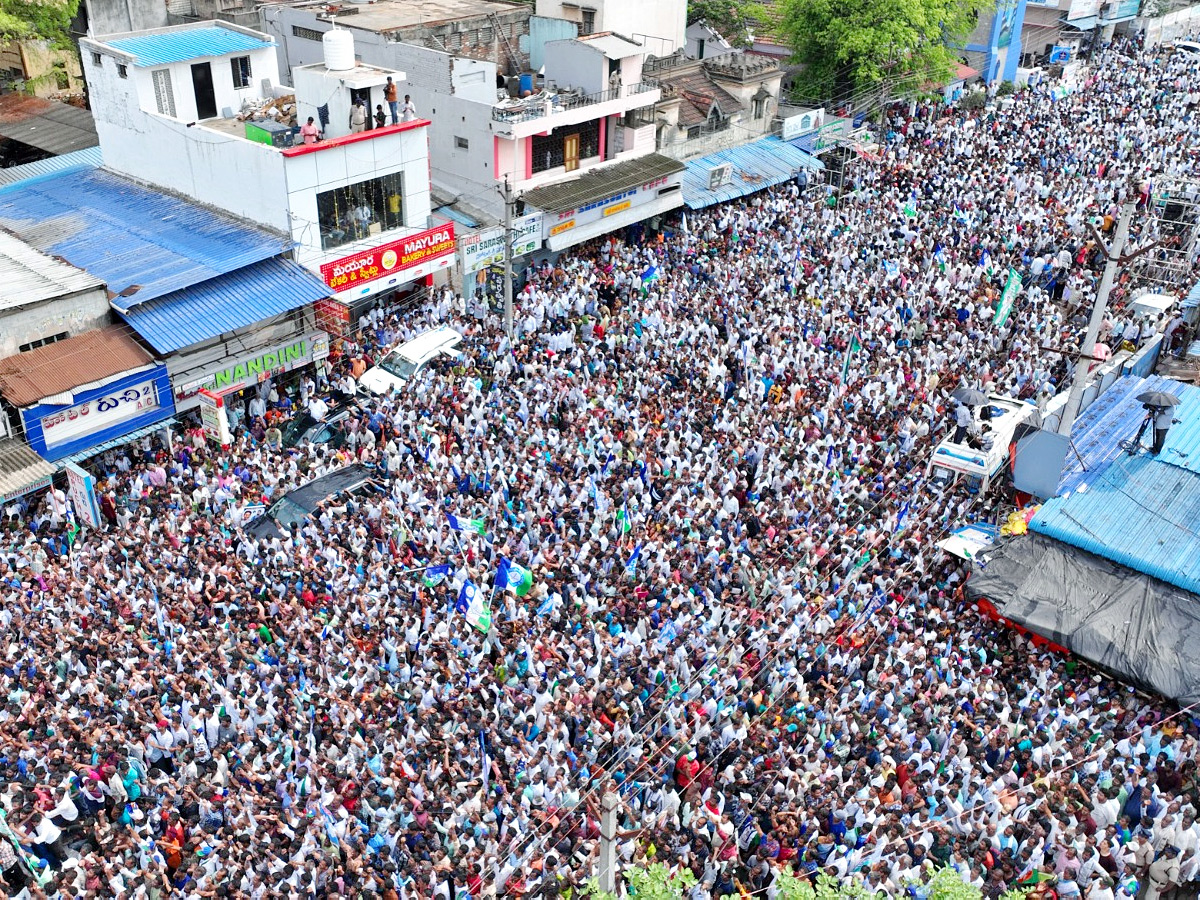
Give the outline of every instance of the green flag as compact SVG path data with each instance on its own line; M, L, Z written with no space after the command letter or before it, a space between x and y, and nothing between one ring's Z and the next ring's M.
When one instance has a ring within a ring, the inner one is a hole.
M1010 313L1015 300L1022 287L1022 281L1016 270L1010 266L1007 281L997 305L994 320L997 327L1001 327L1006 321Z
M858 353L861 349L861 345L857 333L855 333L845 354L841 376L841 381L844 383L847 378L852 356Z

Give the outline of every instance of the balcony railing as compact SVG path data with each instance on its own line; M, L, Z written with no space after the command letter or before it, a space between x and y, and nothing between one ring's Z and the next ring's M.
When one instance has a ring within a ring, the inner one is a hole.
M527 98L521 106L503 107L493 107L492 112L493 121L511 124L543 118L557 113L621 98L633 96L658 89L658 85L648 82L640 82L592 94L560 93L541 99Z

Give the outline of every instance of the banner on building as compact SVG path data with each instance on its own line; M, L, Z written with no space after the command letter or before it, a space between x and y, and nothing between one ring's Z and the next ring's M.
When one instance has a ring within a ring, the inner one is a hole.
M425 264L453 255L456 246L453 223L445 223L418 233L321 265L320 270L327 285L335 291L344 291L365 283L392 275L412 271L414 278L424 274Z
M495 264L502 264L504 260L504 227L497 227L460 237L458 243L464 275L477 272ZM542 214L531 214L513 220L513 235L512 254L515 258L533 253L541 247L542 237Z

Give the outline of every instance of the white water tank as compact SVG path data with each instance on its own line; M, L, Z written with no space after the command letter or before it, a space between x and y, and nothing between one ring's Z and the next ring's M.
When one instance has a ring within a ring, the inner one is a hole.
M354 69L356 65L354 40L352 34L346 30L335 29L324 33L322 40L325 67L331 71L345 71Z

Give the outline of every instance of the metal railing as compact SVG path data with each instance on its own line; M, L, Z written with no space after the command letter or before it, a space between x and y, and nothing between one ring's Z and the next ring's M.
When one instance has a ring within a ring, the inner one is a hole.
M561 93L535 101L530 98L520 107L492 107L492 121L511 124L543 118L573 109L640 94L658 89L658 85L648 82L641 82L591 94Z

